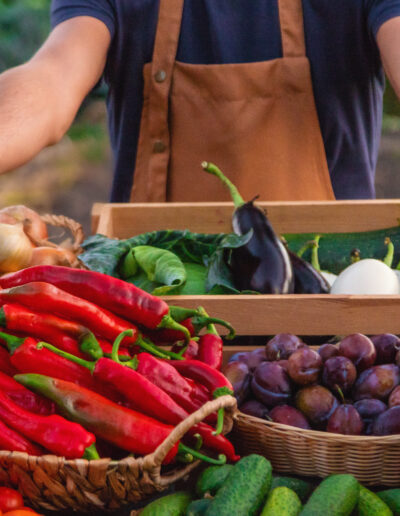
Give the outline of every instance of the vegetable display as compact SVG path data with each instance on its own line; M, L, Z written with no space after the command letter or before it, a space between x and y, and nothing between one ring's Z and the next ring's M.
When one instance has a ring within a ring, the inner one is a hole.
M4 426L1 442L4 449L38 455L51 453L69 458L95 459L99 457L96 445L97 438L119 450L140 455L152 453L169 435L174 427L212 398L233 391L224 389L218 393L217 387L232 387L219 370L222 362L222 342L213 323L221 324L230 330L230 337L234 336L234 329L225 321L211 317L200 307L196 309L171 308L163 301L129 284L101 273L51 266L37 266L1 276L0 306L0 340L3 362L0 372L0 424ZM213 426L202 422L192 427L180 442L176 442L164 461L165 465L177 461L192 462L195 458L215 464L239 460L232 445L222 433L223 412L207 417ZM179 365L188 361L184 356L189 341L200 342L197 332L205 327L206 331L188 370L181 373ZM147 334L164 338L168 335L177 352L152 344ZM203 376L209 381L202 385Z
M223 371L232 384L241 411L249 415L279 423L306 429L325 430L329 432L350 435L383 435L400 434L400 338L390 334L377 335L370 338L361 334L351 334L335 344L325 343L317 350L310 349L297 336L281 333L268 341L265 347L252 352L243 352L233 355Z
M233 466L210 466L201 472L193 490L182 490L162 497L148 504L141 513L150 516L162 515L191 516L229 516L233 514L240 516L319 516L323 515L336 516L397 516L400 512L400 489L392 489L380 491L367 488L353 476L348 474L333 474L322 480L307 481L297 478L277 476L272 470L270 462L260 455L252 454L243 458Z

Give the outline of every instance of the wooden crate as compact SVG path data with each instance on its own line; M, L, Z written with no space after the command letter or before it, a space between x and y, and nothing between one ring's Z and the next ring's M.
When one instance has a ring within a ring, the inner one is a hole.
M368 334L385 332L400 333L400 296L344 296L322 295L290 295L191 296L170 296L165 298L169 303L189 307L203 306L213 316L230 320L239 335L270 335L280 332L289 332L301 335L329 335L359 332ZM153 203L149 204L98 204L93 206L93 227L95 232L114 238L124 239L140 233L169 229L188 229L194 232L212 233L231 232L232 203ZM370 201L296 202L261 202L257 204L267 210L268 216L276 231L280 233L329 232L349 232L379 229L396 226L400 219L400 200L374 200Z

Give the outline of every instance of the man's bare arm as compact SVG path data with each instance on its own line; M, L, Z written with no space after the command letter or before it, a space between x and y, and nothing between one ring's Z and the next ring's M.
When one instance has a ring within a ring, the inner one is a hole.
M381 57L385 71L399 99L400 99L400 17L395 17L384 23L380 28L377 35L377 41L380 51Z
M89 17L77 17L62 23L54 29L47 40L31 60L22 65L7 71L0 75L0 173L13 169L28 161L45 147L59 141L71 124L84 98L97 82L102 74L110 41L110 34L106 26L99 20Z

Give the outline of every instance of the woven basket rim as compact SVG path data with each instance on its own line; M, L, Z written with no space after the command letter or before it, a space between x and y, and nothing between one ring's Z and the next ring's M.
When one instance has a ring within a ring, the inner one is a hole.
M331 443L342 444L345 439L348 442L365 444L369 443L373 444L377 442L381 444L400 443L400 434L378 436L352 435L338 434L330 432L310 429L303 429L296 427L266 420L240 412L240 408L233 416L234 420L240 418L267 427L271 430L274 430L301 436L302 437L312 439L312 438L319 439L324 438Z

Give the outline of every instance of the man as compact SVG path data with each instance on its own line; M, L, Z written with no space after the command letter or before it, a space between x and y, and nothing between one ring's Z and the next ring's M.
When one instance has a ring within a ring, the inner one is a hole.
M0 172L10 170L28 161L44 147L60 140L72 122L82 101L103 75L110 87L108 102L111 141L115 156L115 172L111 201L228 200L227 192L214 178L201 172L200 161L215 161L237 185L246 199L258 193L265 200L368 198L374 197L374 176L381 125L384 78L382 64L396 92L400 98L400 0L53 0L52 9L53 32L30 62L0 75Z

